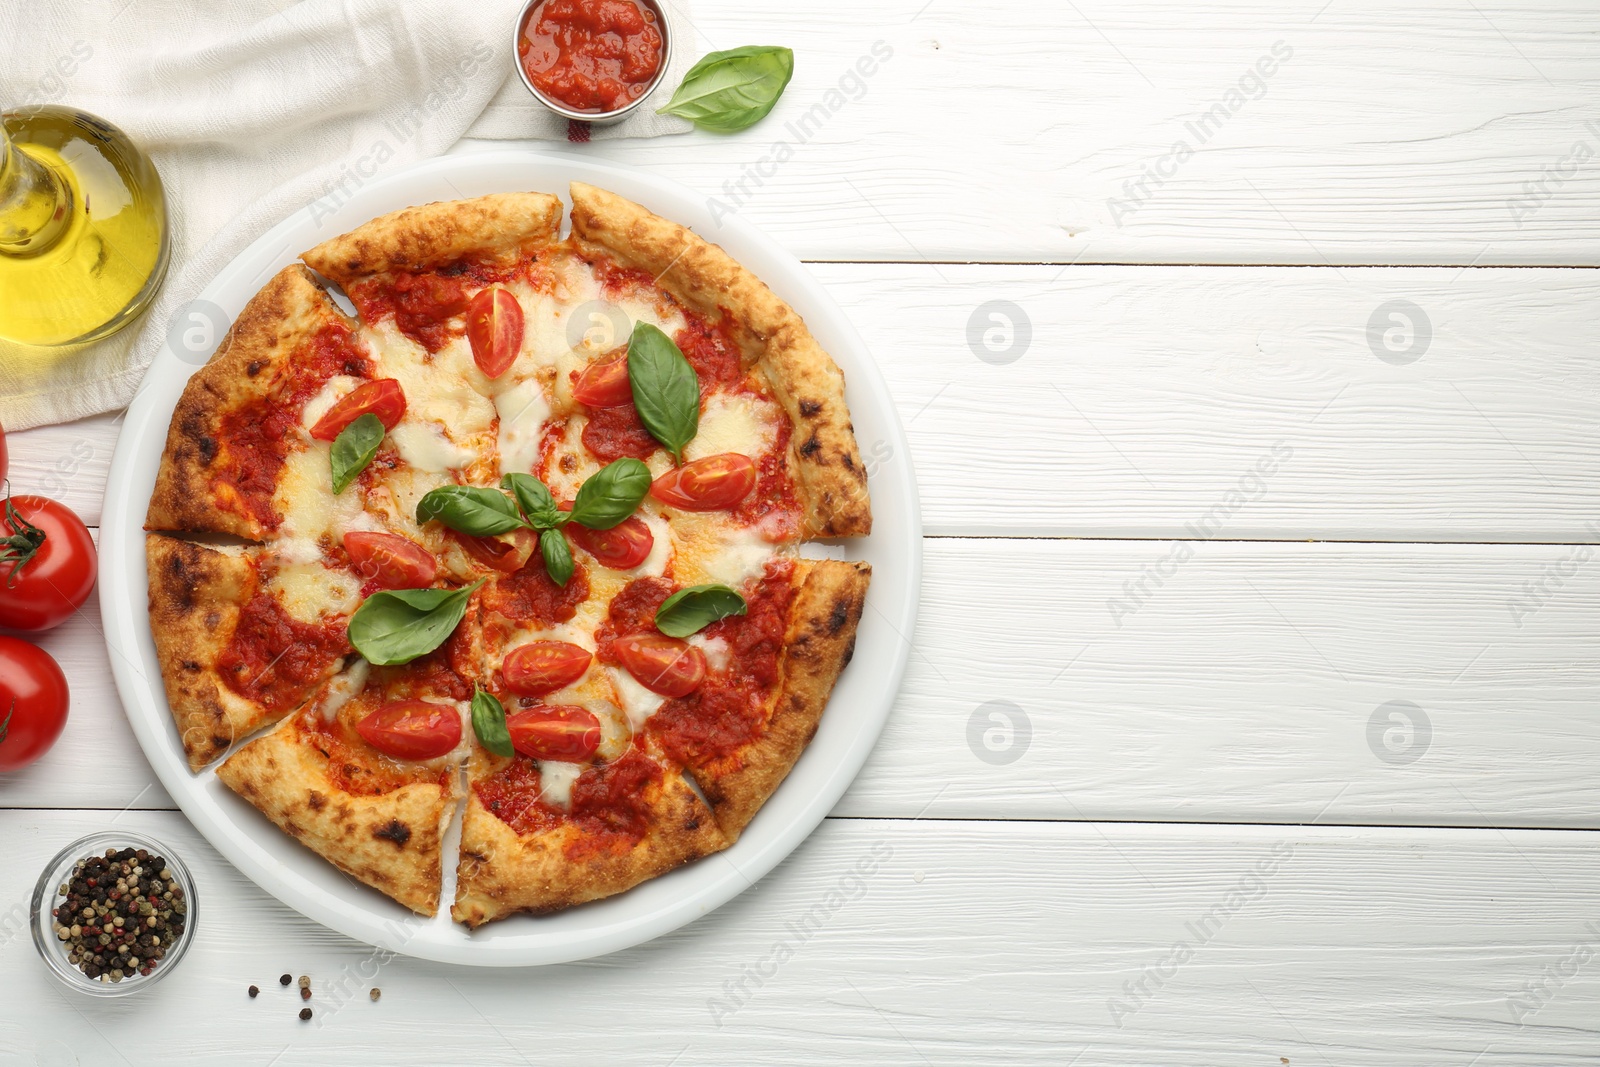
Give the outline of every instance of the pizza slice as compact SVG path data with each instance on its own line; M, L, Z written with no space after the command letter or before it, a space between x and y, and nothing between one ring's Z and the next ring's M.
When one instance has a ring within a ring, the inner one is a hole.
M232 535L260 541L279 529L296 494L280 492L286 465L299 442L296 430L307 402L333 378L354 379L370 375L370 364L355 327L302 265L284 267L245 307L209 362L191 377L174 412L145 525L150 530ZM327 478L326 457L320 473Z
M471 763L453 917L471 927L520 911L545 913L613 895L728 845L707 807L672 766L636 748L609 762L538 761L521 754L505 759L478 749Z
M357 575L314 561L293 562L259 546L214 546L149 533L147 547L151 627L169 703L190 768L198 771L241 739L297 709L317 687L339 670L350 649L346 632L347 613L356 607L361 583Z
M746 612L726 616L682 641L659 633L655 620L660 606L676 589L666 582L639 582L612 604L609 619L598 635L599 657L626 696L639 736L636 742L689 773L714 811L719 827L732 843L791 770L815 732L835 682L850 660L871 572L865 563L775 557L742 588Z
M474 687L457 669L471 671L460 642L456 641L405 666L375 668L359 658L321 690L311 703L270 732L244 746L218 768L217 777L286 832L348 874L423 916L436 913L441 879L443 838L459 802L461 768L469 748L463 724Z
M866 473L849 417L842 371L810 334L801 317L756 277L714 244L618 195L580 182L571 183L573 240L578 250L613 274L615 288L654 287L670 295L690 316L688 332L678 335L677 343L703 380L728 376L727 365L743 370L759 368L787 416L793 441L794 473L806 516L805 537L863 536L871 532L871 516Z
M402 462L388 480L402 497L452 479L463 484L491 485L499 478L496 450L528 449L517 428L537 421L540 390L535 367L519 357L545 332L553 252L560 234L561 201L544 193L507 193L407 209L382 216L304 253L305 262L341 286L358 310L377 376L394 380L407 398L405 416L389 432Z

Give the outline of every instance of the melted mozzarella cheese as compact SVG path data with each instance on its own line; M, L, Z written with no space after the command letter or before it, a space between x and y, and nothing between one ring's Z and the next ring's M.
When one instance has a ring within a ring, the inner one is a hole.
M321 390L306 403L302 413L302 426L308 430L318 422L331 409L334 404L361 384L361 379L345 375L335 375L326 381Z
M352 526L362 507L358 491L352 487L336 497L331 493L330 446L321 442L313 442L306 449L291 452L286 458L274 496L274 507L283 518L279 531L280 538L292 541L313 542L328 532L339 536Z
M472 464L477 455L475 451L461 446L449 438L442 424L412 421L407 418L390 431L388 437L404 460L414 468L431 473L438 473L465 468Z
M663 575L673 554L673 544L669 525L666 520L659 515L641 509L635 514L650 530L653 540L651 551L644 561L631 570L625 572L632 578L647 577L658 577Z
M704 634L698 633L687 638L686 642L701 649L705 656L710 669L719 671L727 669L732 652L725 639L718 637L707 638Z
M775 428L781 412L774 403L750 394L718 392L707 398L704 402L696 435L685 448L685 458L690 461L722 453L738 453L756 459L771 448L775 439Z
M379 376L398 379L406 399L406 414L391 435L408 425L439 428L456 443L467 443L474 435L487 434L495 417L494 406L483 392L488 386L472 359L469 345L458 337L432 355L399 331L392 319L385 319L366 331Z
M586 768L585 764L555 761L539 761L539 768L541 787L541 798L545 803L563 810L570 810L571 802L571 793L573 785Z
M494 402L499 418L497 442L499 453L500 473L532 473L538 461L540 446L546 421L550 417L551 409L541 384L537 378L529 378L497 395Z
M297 564L281 567L267 583L267 589L277 595L289 615L300 622L315 624L330 614L353 612L360 602L360 586L353 575L327 568L317 563Z
M581 416L574 416L567 421L562 438L557 442L546 471L544 481L558 500L573 500L581 483L600 469L600 464L582 444L581 435L587 420Z
M747 580L761 575L767 561L778 553L778 545L766 539L757 528L734 525L726 514L717 512L695 513L671 512L676 553L673 562L673 575L684 586L708 583L721 583L739 590Z
M348 667L331 679L319 698L317 706L325 722L333 722L342 708L365 687L371 664L363 658L357 657Z
M607 668L607 673L610 677L620 705L626 715L630 728L636 733L640 731L651 716L661 707L666 698L645 688L625 670L618 668Z

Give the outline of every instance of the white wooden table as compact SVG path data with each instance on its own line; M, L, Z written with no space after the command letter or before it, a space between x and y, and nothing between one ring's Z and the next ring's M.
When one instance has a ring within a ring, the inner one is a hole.
M1600 443L1600 14L1591 3L1178 2L833 0L783 6L697 0L697 23L713 47L784 41L798 51L798 74L778 112L752 133L561 148L653 170L721 198L811 263L873 347L901 409L917 470L928 532L923 608L906 685L874 757L830 820L771 876L719 911L653 944L581 964L526 971L472 971L385 957L302 919L249 884L197 837L153 778L123 719L92 610L43 640L71 676L74 705L65 737L41 764L0 781L0 1062L907 1064L1568 1064L1600 1060ZM191 956L154 996L91 1004L49 983L22 929L26 896L46 856L73 837L109 824L157 832L192 858L209 913ZM95 524L118 423L107 417L12 436L14 488L62 498ZM843 84L842 104L800 144L786 127ZM285 970L316 979L315 1022L274 979ZM848 72L881 39L893 56L859 84ZM826 921L802 940L790 924L819 905Z

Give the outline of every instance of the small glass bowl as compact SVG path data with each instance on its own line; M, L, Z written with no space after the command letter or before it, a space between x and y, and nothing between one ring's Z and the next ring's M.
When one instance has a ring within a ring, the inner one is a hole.
M106 831L85 836L65 847L48 863L36 885L31 902L30 923L35 947L50 970L64 984L91 996L118 997L134 994L156 983L180 963L194 937L197 910L194 883L189 871L170 847L146 835L129 831ZM187 903L183 933L148 976L136 974L119 982L92 980L68 960L65 944L55 936L53 911L62 899L59 888L66 881L79 860L103 855L108 848L141 848L164 858Z
M655 75L638 97L622 107L609 112L580 112L547 95L534 86L523 66L519 50L523 28L531 12L545 0L525 0L514 21L511 53L513 65L518 78L533 97L552 112L569 120L581 121L596 125L605 125L620 121L652 96L661 86L671 63L674 44L672 30L664 6L656 0L639 0L640 5L655 13L662 38L662 48L659 67Z

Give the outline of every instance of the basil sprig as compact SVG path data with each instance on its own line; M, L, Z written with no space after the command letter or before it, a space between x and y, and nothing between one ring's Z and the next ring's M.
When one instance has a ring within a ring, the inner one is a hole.
M699 414L699 385L696 373L676 344L659 328L644 322L636 322L629 341L627 362L634 403L641 420L650 433L681 463L683 447L697 434Z
M631 516L649 490L652 481L649 469L641 460L626 457L615 460L583 482L576 495L572 509L564 517L592 529L601 530L613 528Z
M521 510L535 529L548 529L561 524L564 520L548 487L541 481L530 474L522 473L513 473L502 476L501 487L512 492Z
M416 511L417 522L436 521L460 533L483 538L526 528L540 533L539 549L549 577L564 588L575 570L570 547L560 528L570 521L598 530L614 527L632 515L648 491L652 480L647 465L634 458L621 458L607 465L581 484L570 513L559 510L548 487L530 474L514 473L503 476L501 486L512 494L477 486L449 485L430 490L419 502Z
M372 460L386 432L381 420L369 411L355 419L339 433L332 444L330 455L332 488L335 495L342 493Z
M658 630L671 637L684 638L727 616L747 614L747 603L741 594L726 585L712 583L687 587L668 597L659 607L655 616L655 624Z
M445 642L463 619L471 594L487 580L481 579L471 585L458 589L416 589L379 591L368 597L349 619L348 630L349 641L369 662L379 665L405 664L436 649Z
M565 535L558 529L546 529L540 534L539 547L547 573L553 582L564 588L574 572L574 562Z
M480 744L492 754L509 757L515 754L508 733L503 705L494 695L476 687L471 703L472 721L474 732Z
M719 132L732 132L746 128L767 115L773 108L792 77L795 59L790 48L776 46L746 46L729 50L710 52L691 68L669 102L658 110L688 119L703 128Z
M446 485L430 491L418 502L416 517L419 524L435 520L456 531L474 536L490 536L508 532L528 525L519 514L516 506L505 494L492 489L461 485Z

